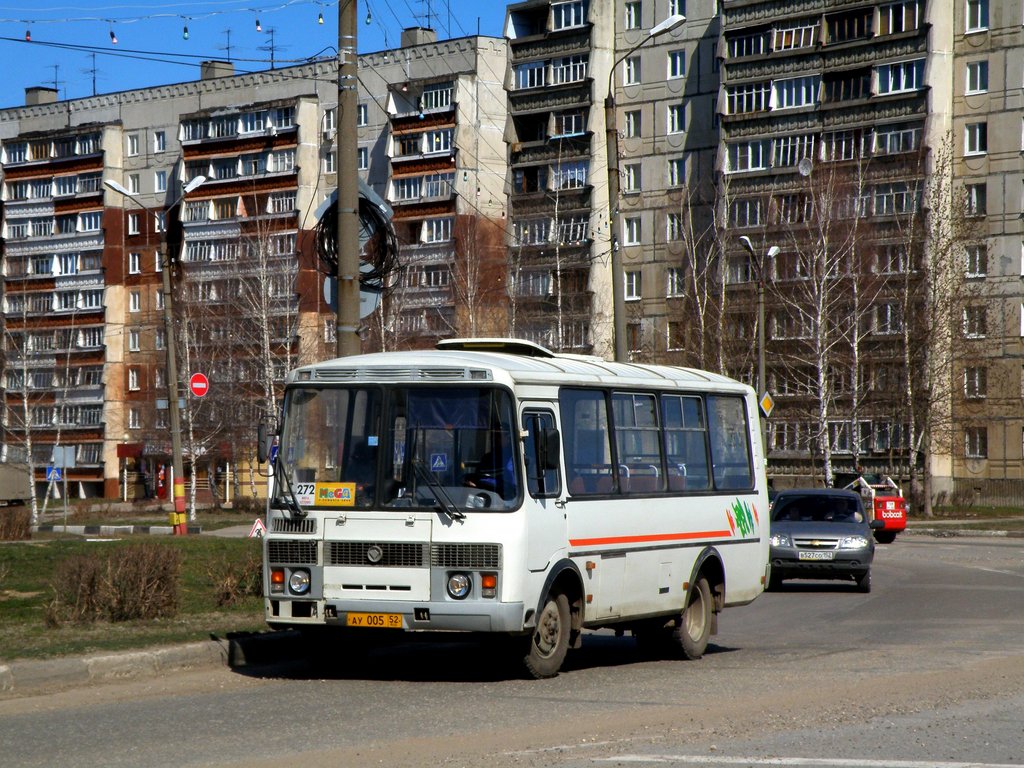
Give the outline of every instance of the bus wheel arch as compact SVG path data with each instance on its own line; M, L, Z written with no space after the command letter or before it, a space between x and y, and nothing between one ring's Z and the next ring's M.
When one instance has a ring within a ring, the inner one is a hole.
M582 582L572 562L565 561L551 570L546 580L537 609L532 615L532 629L528 636L528 644L522 660L527 673L532 677L540 679L556 675L561 667L569 649L579 647L581 641L583 616Z
M706 548L695 563L688 586L685 604L673 631L673 638L686 659L700 659L706 650L710 636L717 633L717 617L725 605L725 574L720 555L714 548Z

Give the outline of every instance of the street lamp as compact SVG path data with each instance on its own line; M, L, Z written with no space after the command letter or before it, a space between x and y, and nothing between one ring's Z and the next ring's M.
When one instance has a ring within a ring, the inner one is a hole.
M749 237L744 235L739 237L739 241L748 252L757 271L757 316L758 334L757 338L758 348L758 379L757 383L762 437L762 445L767 459L767 440L764 410L760 403L767 393L765 358L765 274L766 261L775 258L781 250L778 246L771 246L766 253L758 254L755 249Z
M674 14L650 29L647 35L614 62L609 72L607 94L604 105L606 132L606 144L608 175L608 218L611 237L611 258L613 313L614 359L618 362L627 362L625 323L624 274L621 253L617 239L615 217L618 206L619 191L618 146L613 86L614 74L619 64L651 39L677 27L685 21L685 15Z
M176 535L186 535L187 531L179 401L179 393L176 356L176 335L174 331L171 282L171 269L167 245L167 224L170 212L181 203L185 196L206 181L205 176L198 176L183 185L181 196L164 208L164 224L160 235L159 249L162 277L162 289L164 300L164 318L166 342L168 404L172 445L173 487L173 510L170 516L170 522ZM103 184L139 205L152 220L154 212L118 182L108 179Z

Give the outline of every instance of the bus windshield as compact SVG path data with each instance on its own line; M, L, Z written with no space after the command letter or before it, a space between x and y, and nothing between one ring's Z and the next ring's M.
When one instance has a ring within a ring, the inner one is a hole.
M521 484L510 393L495 387L390 387L369 386L328 388L300 387L288 391L278 454L284 481L276 484L275 500L287 507L293 500L303 507L367 507L441 508L456 518L466 511L512 509L519 501Z

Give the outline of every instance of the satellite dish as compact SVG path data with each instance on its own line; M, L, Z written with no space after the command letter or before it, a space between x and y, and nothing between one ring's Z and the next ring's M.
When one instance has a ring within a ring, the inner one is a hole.
M376 310L380 303L383 288L370 285L362 285L359 293L360 311L360 318L363 319ZM328 275L324 278L323 295L326 303L331 310L337 313L338 307L337 277ZM364 272L372 271L372 265L361 262L359 271Z
M811 159L806 156L799 161L797 168L800 174L805 177L809 177L813 169L813 163Z

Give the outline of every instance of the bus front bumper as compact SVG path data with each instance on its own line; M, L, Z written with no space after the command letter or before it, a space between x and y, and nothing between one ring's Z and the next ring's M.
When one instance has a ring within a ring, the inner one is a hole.
M461 602L449 601L421 602L379 601L369 600L351 601L283 599L269 598L265 600L266 621L273 626L329 626L398 629L409 631L452 631L514 633L524 631L524 606L521 602L509 603L485 602L478 600Z

